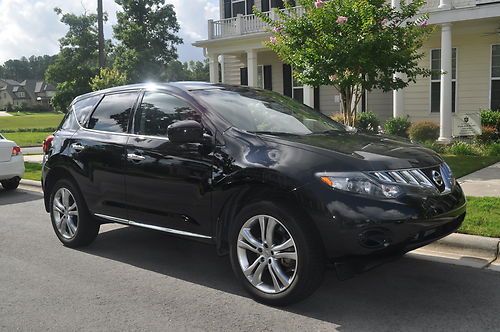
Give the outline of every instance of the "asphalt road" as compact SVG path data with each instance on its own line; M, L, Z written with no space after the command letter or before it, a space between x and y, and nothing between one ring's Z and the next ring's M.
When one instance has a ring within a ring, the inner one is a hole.
M234 278L227 258L217 256L211 246L182 240L150 231L123 227L105 226L94 244L82 250L73 250L62 246L53 233L48 216L44 211L40 194L20 190L14 193L0 191L0 330L115 331L141 330L184 331L317 331L321 330L360 331L500 331L500 273L407 258L398 260L346 281L338 281L332 271L328 273L319 291L305 301L287 308L272 308L256 303L248 297Z

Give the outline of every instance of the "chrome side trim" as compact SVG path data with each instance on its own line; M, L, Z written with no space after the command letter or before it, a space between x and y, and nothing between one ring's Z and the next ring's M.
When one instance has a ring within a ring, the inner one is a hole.
M207 239L212 239L212 237L200 234L189 232L174 229L163 227L147 224L141 223L126 219L111 216L95 213L94 214L95 216L115 222L131 226L141 227L144 228L160 231L173 234L185 236L192 237Z

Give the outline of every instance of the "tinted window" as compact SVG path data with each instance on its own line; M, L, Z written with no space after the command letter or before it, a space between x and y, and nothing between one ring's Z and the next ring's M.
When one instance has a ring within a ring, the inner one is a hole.
M95 106L99 101L102 97L102 95L98 95L100 96L96 96L84 99L74 103L73 107L72 107L76 115L78 121L82 126L85 125L89 118L91 113Z
M253 132L281 133L303 135L332 131L345 131L345 127L326 116L290 98L285 97L277 93L266 90L258 90L240 87L238 88L233 88L201 90L193 92L217 113L231 124L237 128Z
M62 130L73 130L73 131L78 129L78 124L77 124L74 112L69 112L65 117L63 121L63 123L61 127Z
M88 127L90 129L111 132L127 132L129 117L138 94L134 92L132 93L125 93L106 95L99 104L89 120Z
M135 133L137 134L153 136L166 136L168 126L175 122L183 120L194 120L200 122L201 120L201 116L183 100L171 95L159 92L146 92L136 116Z

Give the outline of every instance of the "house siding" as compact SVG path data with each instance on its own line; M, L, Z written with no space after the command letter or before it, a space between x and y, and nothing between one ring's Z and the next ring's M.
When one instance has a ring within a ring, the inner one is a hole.
M482 20L456 23L452 27L452 46L457 49L457 97L456 112L461 113L486 108L490 106L491 44L500 44L498 36L494 33L498 27L498 20ZM439 113L430 113L430 77L418 79L416 83L411 85L404 90L405 102L405 111L413 121L431 120L439 124ZM420 63L423 68L430 68L430 53L432 49L440 48L440 31L438 27L435 32L424 46L422 50L424 56Z

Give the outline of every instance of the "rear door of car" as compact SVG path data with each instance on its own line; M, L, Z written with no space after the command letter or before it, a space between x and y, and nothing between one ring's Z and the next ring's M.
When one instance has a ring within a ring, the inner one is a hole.
M125 196L125 180L124 176L126 155L126 146L128 135L129 122L139 95L139 91L135 90L105 94L87 119L82 119L84 126L71 138L71 147L73 159L78 165L79 173L75 176L91 212L102 216L126 219L128 217Z
M196 107L178 95L161 91L146 91L137 109L134 120L134 129L127 146L127 164L126 171L127 199L130 209L129 215L131 221L154 226L190 233L185 235L206 238L211 231L210 222L210 188L212 175L213 149L213 130ZM197 143L173 143L167 137L167 126L181 120L194 120L202 124L205 132L205 142Z

